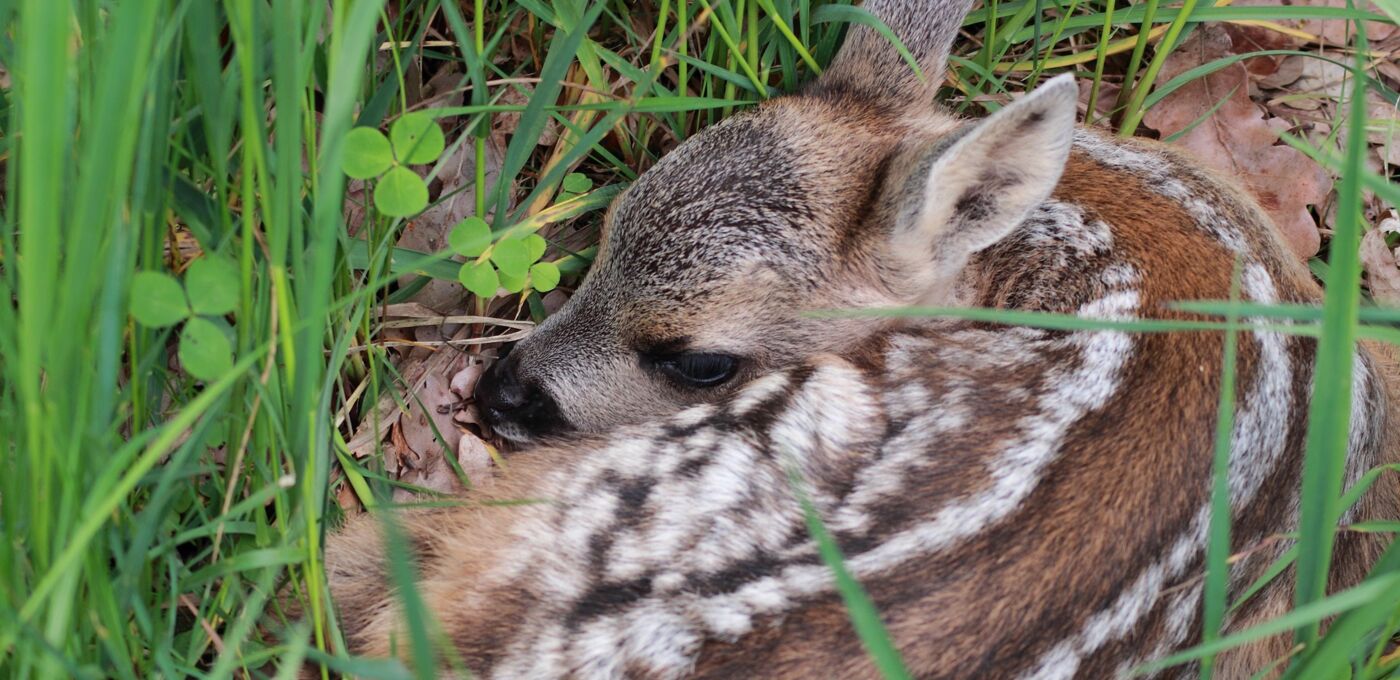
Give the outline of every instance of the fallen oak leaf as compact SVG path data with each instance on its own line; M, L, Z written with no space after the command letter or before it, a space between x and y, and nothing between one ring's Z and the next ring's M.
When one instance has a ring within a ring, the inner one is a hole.
M362 420L348 445L350 452L359 459L374 452L384 438L390 434L391 427L400 425L407 414L419 412L413 396L431 379L441 381L440 377L455 373L468 361L468 355L449 348L441 348L420 358L407 358L397 367L408 389L402 391L398 382L381 395L372 416ZM417 449L409 443L406 447L419 455L433 448L422 443L423 422L414 433L420 445ZM448 427L443 433L446 441L451 442L456 439L456 427ZM434 405L451 396L449 391L446 397L439 393L437 402L430 397L424 400L425 406L431 401ZM454 338L463 339L467 337L467 328L462 326ZM400 407L400 400L408 406L407 410ZM430 429L426 436L433 437ZM386 449L386 453L393 453L392 449ZM386 468L391 461L386 460Z
M363 419L347 444L347 449L354 458L365 458L381 448L380 443L390 435L391 429L397 425L402 413L391 395L384 395L371 413ZM398 460L392 449L383 448L386 455L385 466L390 471L398 469Z
M1293 32L1288 32L1254 24L1224 24L1223 28L1231 38L1234 53L1241 53L1296 49L1306 44L1305 39ZM1283 55L1262 55L1243 60L1244 64L1253 78L1258 79L1281 77L1278 73L1288 59ZM1278 3L1258 2L1247 3L1256 6Z
M362 503L349 483L345 482L336 487L336 500L337 504L343 511L348 512L355 511L362 507Z
M424 467L440 458L457 441L458 431L451 414L459 400L449 390L446 374L430 371L425 374L422 379L413 384L406 397L408 412L400 421L406 443L416 456L416 460ZM450 349L439 349L439 352L454 352Z
M489 485L492 480L492 457L486 441L469 432L462 434L457 445L457 460L465 475L478 488Z
M1185 149L1209 167L1243 182L1263 208L1268 212L1293 252L1304 259L1317 253L1320 245L1320 232L1308 206L1323 203L1332 187L1331 177L1319 166L1296 149L1278 144L1279 133L1291 126L1284 120L1269 117L1248 97L1249 73L1243 65L1236 63L1193 81L1172 92L1144 115L1144 123L1165 137L1177 135L1174 144ZM1230 36L1218 26L1203 26L1166 60L1160 77L1164 82L1190 69L1233 53Z
M1373 298L1383 305L1400 308L1400 268L1395 255L1387 244L1385 238L1386 230L1380 227L1367 231L1363 236L1360 247L1360 259L1367 276L1367 284Z
M462 399L470 398L476 385L484 371L485 365L481 363L470 363L455 374L450 381L450 389Z
M1079 87L1079 108L1081 120L1085 121L1086 125L1105 126L1112 119L1117 99L1122 87L1116 83L1108 82L1099 83L1099 89L1097 95L1093 102L1095 111L1090 112L1088 108L1093 94L1094 82L1087 79L1082 79L1078 81Z
M1270 22L1299 32L1310 37L1309 42L1318 42L1333 46L1350 47L1354 42L1353 34L1355 25L1352 20L1343 18L1314 18L1310 19L1287 19ZM1235 7L1257 6L1280 7L1300 6L1311 7L1327 7L1344 10L1352 8L1375 15L1386 15L1376 3L1351 0L1238 0L1231 5ZM1365 21L1368 40L1373 43L1383 41L1395 35L1400 29L1390 23L1378 21Z
M1316 34L1329 44L1336 46L1348 47L1354 44L1355 22L1345 19L1310 19L1299 22L1299 28L1308 33ZM1372 43L1384 41L1400 32L1400 28L1392 24L1379 21L1366 21L1362 22L1365 27L1368 41ZM1291 5L1305 5L1311 7L1330 7L1340 9L1348 9L1353 0L1288 0L1282 4ZM1369 2L1354 2L1356 9L1379 15L1383 14L1376 4Z

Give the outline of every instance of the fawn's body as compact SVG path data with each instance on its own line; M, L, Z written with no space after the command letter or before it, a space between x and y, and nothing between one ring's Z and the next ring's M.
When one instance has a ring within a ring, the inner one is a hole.
M1242 298L1261 303L1317 303L1320 291L1253 202L1160 145L1072 132L1073 85L1058 81L978 125L888 102L922 91L910 81L860 76L889 66L867 32L858 32L830 72L801 96L779 99L710 130L644 175L614 211L603 256L571 305L513 353L494 389L544 392L545 407L515 394L483 396L512 438L528 439L531 428L580 434L518 455L489 497L546 499L548 503L425 511L399 515L422 569L420 590L469 668L488 677L862 677L875 675L807 528L792 480L798 479L877 607L911 671L919 677L1110 677L1197 638L1222 345L1220 332L1049 331L949 320L813 319L778 310L927 303L1049 311L1102 319L1187 318L1165 302L1228 298L1237 258ZM1315 342L1298 336L1253 329L1239 336L1236 419L1229 476L1235 549L1249 554L1231 568L1231 593L1239 593L1287 548L1269 537L1294 529ZM331 540L326 558L348 638L362 654L388 655L398 622L375 522L362 520ZM1397 456L1395 375L1381 355L1359 351L1348 478ZM936 73L963 8L957 2L912 15L907 3L869 2ZM1334 583L1358 582L1382 546L1376 539L1343 533L1336 548ZM1235 629L1286 612L1293 595L1287 576L1268 586L1227 619ZM1243 678L1288 652L1280 637L1223 657L1216 677ZM1396 517L1400 503L1394 485L1377 486L1349 517ZM689 382L639 387L651 362ZM758 207L712 197L720 189L757 195ZM558 347L588 347L568 367ZM750 164L720 163L749 146ZM706 392L719 366L729 387ZM670 225L695 225L694 243ZM567 369L603 375L557 377Z

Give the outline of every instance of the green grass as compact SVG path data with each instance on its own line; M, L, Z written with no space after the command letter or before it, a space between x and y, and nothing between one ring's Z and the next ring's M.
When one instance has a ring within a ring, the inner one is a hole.
M680 140L746 106L800 85L831 60L846 22L870 20L849 4L795 0L483 0L443 4L436 0L145 0L0 0L0 63L11 84L0 90L0 220L0 643L0 673L15 677L228 677L285 674L305 658L324 670L374 677L413 677L402 664L345 658L319 557L324 533L339 521L341 486L367 505L385 503L395 486L376 459L353 461L344 449L351 432L401 380L381 350L346 352L377 339L373 311L416 289L397 283L402 273L456 280L447 253L415 253L394 247L407 224L369 211L354 238L345 228L344 137L355 125L386 126L409 108L414 74L456 69L464 105L428 109L476 160L474 213L490 219L494 236L538 231L552 239L564 223L593 234L607 200ZM1297 611L1263 629L1222 637L1207 629L1202 646L1168 661L1196 660L1268 631L1294 631L1306 646L1289 667L1292 677L1387 677L1398 661L1382 659L1382 639L1400 629L1400 549L1392 548L1364 585L1326 598L1320 587L1335 519L1343 507L1338 442L1345 442L1353 339L1394 340L1396 314L1358 306L1356 248L1363 188L1396 203L1396 185L1364 168L1358 143L1341 158L1290 139L1341 174L1339 218L1327 261L1328 299L1321 311L1218 303L1212 329L1248 328L1241 315L1298 319L1291 330L1320 337L1318 398L1313 405L1297 560L1302 580ZM992 1L968 17L947 93L956 109L976 115L1054 73L1073 70L1094 84L1126 83L1110 123L1128 135L1163 93L1232 61L1207 65L1167 83L1155 82L1167 51L1203 21L1327 18L1378 21L1369 11L1324 7L1215 7L1211 2ZM192 259L212 254L237 264L236 311L211 319L232 346L232 369L203 382L176 368L179 328L152 329L132 320L127 295L137 272L183 274ZM520 116L494 191L483 174L491 126L507 113ZM869 645L891 669L898 663L854 581L844 591ZM994 321L1068 327L1083 320L963 310ZM1217 568L1208 572L1208 621L1228 610ZM598 187L571 201L559 197L560 182L580 171ZM426 658L432 626L420 626L405 641L407 657ZM1354 79L1349 98L1396 95L1369 76ZM306 619L284 628L278 592L300 601ZM583 271L591 248L556 258L567 278ZM1220 566L1229 526L1214 522L1210 564ZM523 104L502 103L509 92L530 94L521 77L542 79ZM396 582L412 585L412 567L391 559ZM560 143L539 147L535 139L549 126L560 128ZM543 313L539 294L519 300L534 317ZM824 543L829 561L839 568L839 547ZM1166 333L1182 325L1148 326L1132 330ZM1322 634L1316 622L1340 614Z

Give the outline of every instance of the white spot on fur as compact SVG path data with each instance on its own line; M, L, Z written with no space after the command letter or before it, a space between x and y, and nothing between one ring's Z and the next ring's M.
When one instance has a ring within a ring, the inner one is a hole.
M1237 512L1250 504L1263 480L1275 467L1286 446L1287 425L1292 411L1292 397L1293 369L1286 350L1286 338L1280 333L1261 329L1251 332L1259 353L1259 365L1254 383L1236 406L1237 412L1232 444L1229 484L1233 509ZM1248 299L1261 304L1275 304L1279 299L1272 279L1261 265L1249 264L1242 270L1241 289ZM1250 321L1265 323L1269 320L1255 318Z
M1140 281L1140 276L1135 268L1125 262L1115 262L1105 267L1099 277L1100 281L1111 288L1125 288L1137 285Z
M923 411L911 416L901 432L882 445L884 455L874 463L863 467L858 471L853 490L828 521L833 530L841 532L866 532L874 525L869 509L896 495L906 492L905 481L912 470L927 462L926 444L942 434L953 431L965 425L969 418L966 387L956 387L934 398L921 384L911 383L901 386L890 400L892 411L895 403Z
M1064 341L1080 350L1079 364L1068 369L1051 369L1052 377L1046 382L1054 388L1039 401L1041 412L1026 418L1018 425L1023 437L1006 445L1000 457L986 466L992 484L972 497L953 500L933 514L932 519L895 534L867 552L847 557L847 567L859 578L867 578L920 556L946 550L1012 513L1039 483L1041 473L1059 452L1066 432L1086 412L1102 407L1116 391L1121 371L1132 351L1132 340L1127 334L1115 331L1087 331L1070 334ZM830 571L822 564L786 568L781 575L755 581L732 595L713 598L713 606L763 613L767 609L760 604L781 603L794 595L815 593L830 588ZM1131 318L1138 306L1137 293L1127 290L1087 304L1081 311L1101 318L1125 320Z
M1055 388L1039 402L1043 411L1027 418L1019 428L1025 435L1005 448L1000 458L986 467L993 480L990 487L966 501L940 508L932 519L897 534L871 550L847 561L857 574L873 574L891 568L915 554L926 554L949 547L953 542L980 532L992 523L1009 515L1036 486L1045 467L1056 457L1068 428L1086 412L1103 406L1116 389L1120 371L1133 347L1133 341L1124 333L1099 330L1072 334L1069 342L1082 349L1081 365L1047 381ZM1081 314L1126 319L1137 309L1138 299L1134 291L1118 292L1083 306Z
M1286 447L1287 426L1291 410L1292 367L1286 352L1285 339L1280 333L1262 329L1250 332L1258 347L1259 363L1254 383L1237 406L1228 478L1232 508L1237 512L1251 504L1265 478L1275 468ZM1093 614L1077 635L1067 639L1039 660L1036 671L1025 677L1071 677L1078 667L1082 656L1091 654L1109 641L1125 637L1158 602L1167 583L1178 578L1203 549L1207 534L1210 508L1208 504L1197 513L1187 530L1177 539L1165 558L1151 563L1109 608ZM1250 300L1267 305L1278 299L1271 277L1259 264L1248 264L1242 272L1241 289ZM1187 632L1184 625L1167 626L1164 636L1157 643L1164 651L1181 642ZM1189 619L1193 608L1198 605L1199 588L1186 605L1174 598L1168 617Z
M1081 129L1076 133L1074 146L1101 164L1135 174L1142 178L1150 189L1182 206L1201 228L1232 251L1238 253L1246 253L1248 245L1241 231L1222 216L1214 205L1191 190L1179 177L1185 169L1170 162L1166 156L1145 152L1119 141L1111 140L1093 132Z
M715 410L713 405L709 404L700 404L683 410L671 417L671 422L678 427L687 427L697 425L713 415Z
M1030 245L1059 249L1068 248L1081 255L1106 252L1112 248L1113 238L1110 226L1100 220L1085 222L1083 208L1078 205L1054 200L1048 200L1035 209L1031 214L1017 229L1017 233L1023 234Z
M1352 407L1350 416L1348 445L1349 453L1345 470L1344 488L1349 489L1355 485L1366 472L1378 462L1373 455L1359 455L1363 453L1372 453L1379 448L1368 442L1382 429L1385 410L1371 402L1373 376L1366 357L1363 353L1357 352L1354 358L1352 389ZM1341 524L1349 524L1357 521L1362 503L1358 503L1342 512Z
M739 394L730 404L729 409L736 417L742 417L750 412L754 408L777 395L787 388L790 381L786 373L780 372L766 375L754 380L743 386Z

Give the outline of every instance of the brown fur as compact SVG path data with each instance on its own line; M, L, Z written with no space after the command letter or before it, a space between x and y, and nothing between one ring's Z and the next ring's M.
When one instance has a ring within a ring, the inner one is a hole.
M924 303L1193 321L1169 302L1228 298L1237 257L1244 265L1244 288L1255 301L1317 303L1321 292L1252 199L1163 145L1078 133L1072 153L1053 116L1066 112L1065 82L975 125L918 106L931 89L900 74L870 31L858 28L835 65L803 94L772 101L695 137L637 181L612 211L600 258L574 300L510 355L517 377L557 403L570 438L515 456L503 482L457 509L397 514L422 571L419 589L467 667L489 676L875 677L835 589L806 575L822 572L787 476L795 467L917 677L1109 676L1196 640L1203 552L1193 535L1209 496L1223 335L1204 331L1132 335L1102 331L1028 331L958 320L813 318L806 311ZM1287 547L1275 536L1294 529L1315 342L1251 331L1239 337L1233 549L1250 553L1230 571L1233 598ZM326 561L347 637L357 653L385 657L403 628L384 574L377 519L359 518L328 542ZM1368 381L1359 396L1352 469L1396 461L1400 445L1400 371L1390 350L1367 345L1357 355ZM935 73L967 3L922 4L868 1ZM651 373L637 356L658 345L742 356L739 377L709 392L678 386ZM1342 533L1336 545L1333 590L1360 582L1383 546L1380 536ZM1289 653L1282 635L1221 656L1216 677L1244 678ZM1238 631L1289 609L1293 588L1287 575L1257 594L1226 625ZM1385 475L1354 513L1356 519L1400 517L1400 483ZM944 513L983 522L965 537ZM491 506L489 500L543 497L543 505ZM513 439L533 441L527 428L514 423ZM1066 152L1050 173L1044 158Z

